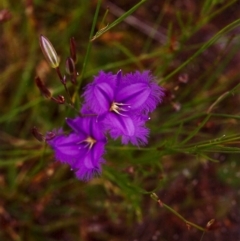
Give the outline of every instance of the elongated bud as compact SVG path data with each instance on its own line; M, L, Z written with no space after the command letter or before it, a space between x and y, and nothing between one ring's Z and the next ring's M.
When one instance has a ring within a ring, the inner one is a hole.
M75 64L77 60L76 51L76 43L74 38L73 36L70 40L70 55L74 62Z
M43 96L49 99L52 96L51 93L47 88L39 77L36 77L35 80L35 82L40 91Z
M41 49L45 57L45 58L49 64L52 68L57 68L59 66L60 60L53 46L49 40L45 37L42 34L39 39Z
M150 196L153 200L158 201L159 199L159 198L156 193L151 193Z
M66 72L70 75L74 75L75 73L75 65L74 60L70 57L68 57L66 61L66 66L65 64Z
M76 84L77 82L77 75L78 75L76 71L74 60L70 57L68 57L66 61L65 68L66 66L66 71L71 77L70 79L73 84Z
M41 142L45 140L44 136L42 135L36 127L33 127L31 131L33 135L37 140Z

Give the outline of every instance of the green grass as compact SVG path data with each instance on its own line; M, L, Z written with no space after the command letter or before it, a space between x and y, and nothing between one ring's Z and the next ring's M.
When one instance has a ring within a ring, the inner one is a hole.
M63 1L59 0L49 1L34 0L29 2L23 1L1 0L0 9L7 9L11 14L10 20L0 21L0 193L0 240L28 241L123 240L240 240L239 180L240 130L239 104L240 100L239 71L240 50L238 31L240 26L238 1L205 0L201 1L156 1L152 0L132 1L112 1L113 6L101 0L91 1ZM106 161L102 175L86 183L77 180L70 168L55 161L53 152L46 144L38 142L30 132L35 125L43 134L61 126L67 131L64 118L76 116L76 111L68 105L59 105L43 97L36 86L34 79L38 75L55 96L66 94L54 70L49 67L45 61L39 45L39 37L43 33L54 46L61 60L60 71L65 75L65 60L69 55L69 41L72 36L76 39L78 59L76 66L79 74L77 87L67 84L76 108L80 109L82 89L100 70L116 72L120 69L125 73L137 70L149 70L156 76L158 83L166 89L166 97L152 115L148 125L151 131L147 147L122 146L119 141L109 141L105 157ZM207 232L206 225L212 219L216 219L213 230ZM128 16L136 17L138 24L133 26ZM120 7L124 12L117 16L115 7ZM156 40L153 35L156 30L162 39Z

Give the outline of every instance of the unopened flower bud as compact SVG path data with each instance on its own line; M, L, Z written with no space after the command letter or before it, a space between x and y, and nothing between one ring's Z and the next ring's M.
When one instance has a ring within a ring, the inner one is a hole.
M44 97L45 96L47 98L51 98L52 94L51 96L51 93L47 88L39 77L36 77L35 80L35 82L37 86Z
M11 19L12 15L8 9L3 9L1 10L0 11L0 23L5 22Z
M41 142L44 141L44 136L40 133L36 127L33 127L31 131L34 137Z
M75 70L75 65L74 60L70 57L68 57L66 61L66 66L65 64L66 72L70 75L74 75L76 71Z
M208 230L214 230L218 228L219 228L219 224L215 219L212 219L207 223L206 228Z
M65 103L65 99L64 96L60 95L58 97L58 103L60 104L64 104Z
M59 66L60 60L53 46L49 40L45 37L42 34L39 39L41 49L45 57L45 58L49 64L52 68L57 68Z
M77 60L76 51L76 43L74 38L72 37L70 40L70 55L74 62L75 64Z

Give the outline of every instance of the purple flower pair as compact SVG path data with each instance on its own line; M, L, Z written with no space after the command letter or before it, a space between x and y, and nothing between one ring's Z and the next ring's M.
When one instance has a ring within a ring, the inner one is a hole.
M149 120L148 114L156 108L157 104L161 102L164 95L163 89L157 85L153 76L147 71L142 73L138 72L122 75L121 70L116 74L101 72L95 77L93 82L87 85L83 94L84 102L81 111L81 116L74 119L67 119L67 123L73 131L67 136L61 133L46 141L54 149L56 159L64 163L68 163L75 171L78 178L82 180L89 180L96 174L101 173L101 165L104 161L102 157L107 141L105 135L108 133L114 140L121 136L122 144L132 143L137 146L147 144L147 139L149 132L145 125L146 121Z

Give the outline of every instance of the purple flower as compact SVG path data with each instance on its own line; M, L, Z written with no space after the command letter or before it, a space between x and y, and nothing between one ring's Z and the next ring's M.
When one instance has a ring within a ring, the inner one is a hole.
M88 85L87 86L83 95L85 99L82 109L82 113L91 112L98 115L98 121L103 123L105 128L109 131L111 137L115 139L122 136L122 143L126 144L130 142L135 145L146 144L149 131L145 126L145 122L149 119L148 114L156 108L157 104L161 102L163 95L164 97L163 89L157 85L153 76L150 75L149 70L142 73L137 71L134 73L126 74L124 77L120 71L115 75L101 71L98 76L95 77L93 82Z
M102 157L104 152L104 148L106 143L106 137L105 137L99 122L96 121L96 117L78 117L74 119L67 119L67 123L73 131L67 136L61 132L56 134L53 138L47 139L47 142L52 148L55 152L55 158L61 162L69 164L71 168L75 170L77 178L81 179L86 181L92 178L95 174L99 174L101 171L101 164L105 161Z

